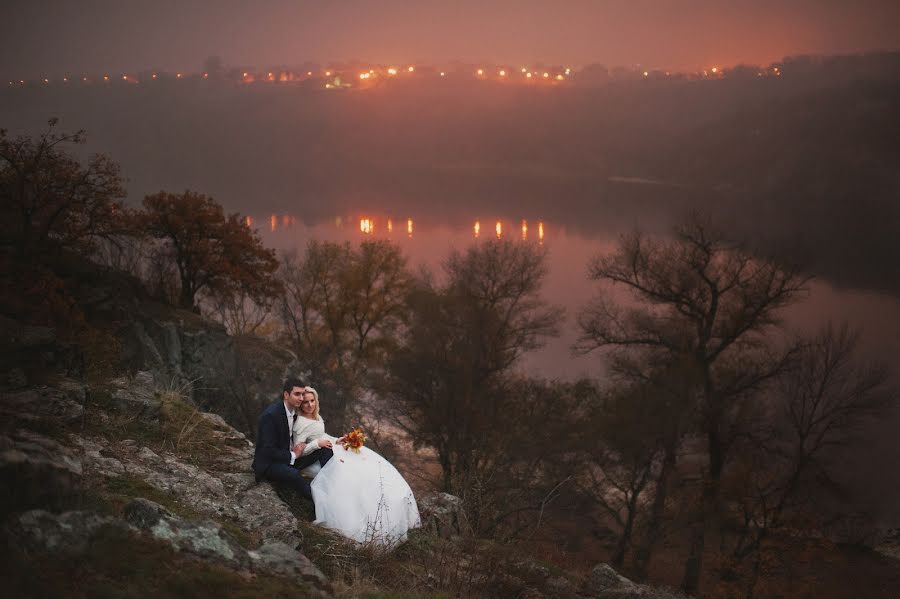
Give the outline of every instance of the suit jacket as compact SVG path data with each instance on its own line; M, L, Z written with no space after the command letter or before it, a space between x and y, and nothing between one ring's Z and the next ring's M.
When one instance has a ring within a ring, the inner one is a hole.
M285 409L283 400L279 400L266 408L261 415L258 422L257 437L252 467L257 481L264 478L265 473L271 464L289 464L292 456L290 444L291 440L291 432L288 426Z

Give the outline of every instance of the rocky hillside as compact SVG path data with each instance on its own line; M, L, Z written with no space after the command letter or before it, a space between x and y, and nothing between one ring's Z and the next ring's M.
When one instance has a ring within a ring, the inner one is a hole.
M440 494L418 498L425 526L393 553L357 545L309 523L313 516L310 502L255 481L250 469L253 444L237 427L251 428L258 409L270 401L284 374L297 367L294 355L260 341L230 338L220 326L154 301L128 276L91 269L81 263L60 274L85 321L75 337L53 326L30 324L15 313L0 317L3 362L0 374L0 482L5 556L0 562L3 590L10 596L316 597L347 596L666 597L666 593L631 583L602 564L589 573L568 573L490 541L475 539L467 531L457 498Z
M160 388L180 391L191 403L222 416L237 429L252 435L259 412L276 398L286 373L298 371L297 359L293 353L253 337L231 337L222 325L189 311L174 308L151 297L137 279L125 273L101 268L72 255L53 264L53 273L31 287L56 287L57 303L66 303L68 313L54 315L60 326L33 326L34 321L48 320L49 307L39 311L28 305L21 306L18 314L0 314L0 331L3 341L0 351L0 372L11 378L7 382L14 387L42 381L53 375L100 381L127 373L149 371ZM30 302L41 301L50 294L39 288Z

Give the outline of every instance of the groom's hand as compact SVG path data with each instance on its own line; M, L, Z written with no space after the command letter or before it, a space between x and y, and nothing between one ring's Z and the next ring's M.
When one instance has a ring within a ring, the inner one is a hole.
M300 442L301 443L297 443L292 449L293 454L294 452L295 457L300 457L305 449L306 447L306 443Z

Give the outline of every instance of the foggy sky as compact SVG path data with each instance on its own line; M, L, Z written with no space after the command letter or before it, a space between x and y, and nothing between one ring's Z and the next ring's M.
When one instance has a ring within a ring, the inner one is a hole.
M147 69L198 71L207 56L218 55L229 65L263 66L353 60L387 63L441 63L450 61L512 63L544 63L574 66L596 63L687 70L709 65L745 63L768 64L786 55L847 53L900 49L900 3L895 0L610 0L606 1L490 0L417 0L302 0L216 1L185 0L4 0L0 5L0 72L3 78L29 78L98 71L126 72Z

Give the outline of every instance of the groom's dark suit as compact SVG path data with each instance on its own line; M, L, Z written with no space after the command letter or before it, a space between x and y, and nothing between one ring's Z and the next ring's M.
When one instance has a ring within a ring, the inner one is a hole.
M327 448L317 450L308 455L298 457L291 466L291 431L288 424L284 401L277 401L266 408L259 418L257 434L257 439L252 467L257 481L265 479L291 487L306 497L312 499L310 483L300 474L300 470L318 461L323 467L333 454L332 450Z

